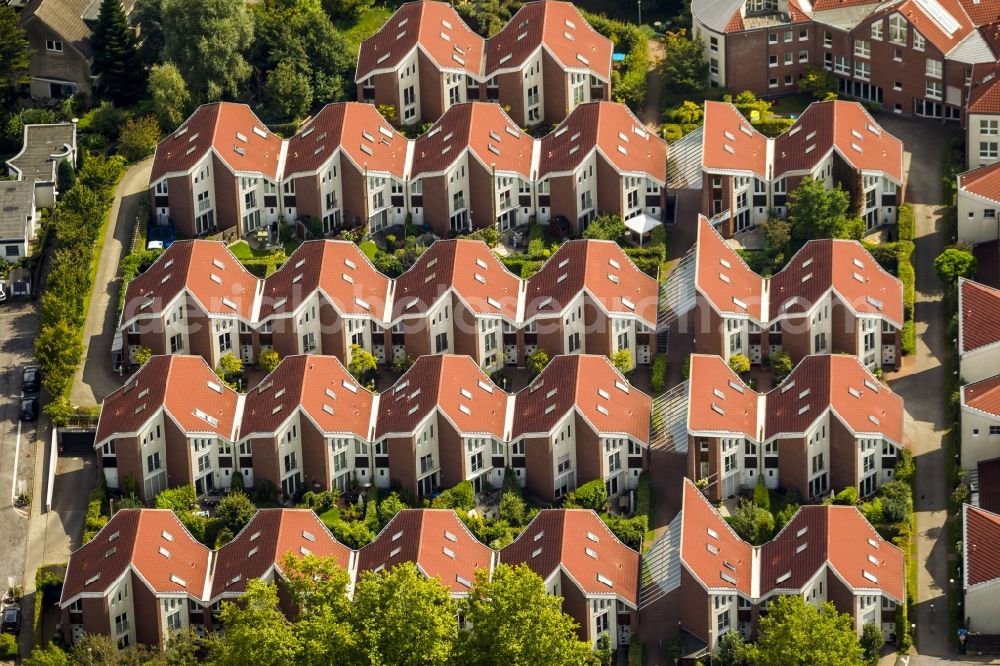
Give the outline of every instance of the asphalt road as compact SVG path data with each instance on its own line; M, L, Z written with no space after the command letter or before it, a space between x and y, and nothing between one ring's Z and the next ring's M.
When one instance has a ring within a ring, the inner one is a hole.
M32 362L33 343L38 334L38 318L30 303L17 301L0 304L0 404L0 584L5 590L10 584L23 585L28 517L28 510L12 506L14 497L23 492L31 493L36 453L44 456L44 444L39 441L38 423L20 423L19 417L21 366ZM26 631L30 636L30 620Z

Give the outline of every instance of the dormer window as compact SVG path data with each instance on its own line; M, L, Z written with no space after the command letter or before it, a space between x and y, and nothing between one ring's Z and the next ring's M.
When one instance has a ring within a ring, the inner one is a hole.
M777 13L778 11L777 0L748 0L746 7L746 14L749 15L754 14Z

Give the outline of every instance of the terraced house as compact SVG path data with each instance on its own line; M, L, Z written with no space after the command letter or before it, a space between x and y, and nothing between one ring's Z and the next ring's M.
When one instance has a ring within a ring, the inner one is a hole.
M904 188L902 142L881 128L860 103L844 101L815 102L808 107L788 130L773 139L760 134L732 104L706 101L704 124L672 147L677 169L698 174L691 186L701 191L701 213L710 217L725 238L752 229L774 215L787 216L789 196L806 177L821 182L827 188L842 187L850 196L850 214L863 218L867 230L895 223Z
M387 488L396 483L420 498L469 480L477 493L502 485L506 468L535 495L552 502L583 483L600 478L613 498L637 486L640 472L647 467L651 398L631 386L604 356L556 356L528 388L511 395L496 386L471 357L443 354L421 357L391 388L377 395L360 386L335 357L315 355L288 356L258 385L241 395L223 385L202 358L187 356L154 356L120 389L106 397L94 445L109 488L125 488L134 482L138 495L149 502L165 488L191 484L199 497L221 494L239 474L245 487L269 485L287 499L307 490L347 489L358 483Z
M512 275L483 242L468 240L436 241L406 273L392 280L377 271L355 244L342 241L310 241L303 243L280 269L262 281L249 274L220 242L196 240L173 243L151 267L127 286L120 322L121 346L113 351L127 365L144 346L157 354L197 354L214 368L223 354L233 354L250 363L264 350L274 349L281 355L330 354L349 364L351 346L357 344L385 362L428 354L450 353L469 354L479 366L493 371L503 366L524 367L527 357L539 347L551 355L586 353L607 355L628 349L634 364L650 364L654 349L659 295L658 282L638 269L614 242L589 240L568 241L527 281Z
M755 487L762 476L767 487L792 489L807 500L819 500L847 487L855 487L862 498L872 495L880 485L893 479L899 452L903 445L903 400L876 379L855 358L844 355L807 356L777 387L762 395L751 389L717 356L695 355L691 357L687 415L687 477L708 482L706 496L714 501L732 497L744 489Z
M581 103L610 99L612 42L592 29L572 3L547 0L526 3L495 36L485 40L471 30L449 4L428 0L404 3L375 35L361 43L356 72L358 100L394 108L396 123L434 122L454 105L477 100L497 102L510 109L511 116L520 127L560 122Z
M487 227L503 231L528 224L533 217L544 225L552 217L561 218L566 231L581 233L589 220L600 214L617 214L628 220L644 214L658 220L662 213L666 165L666 142L646 129L624 105L608 102L580 102L561 127L540 140L526 135L500 105L473 100L452 103L431 128L414 141L397 133L372 105L354 102L331 104L303 124L292 138L285 141L270 133L245 105L220 102L199 107L178 129L158 144L148 188L158 224L173 224L178 232L194 237L222 231L244 237L264 228L274 231L277 220L306 224L314 219L326 235L351 227L374 233L408 222L426 225L441 236Z
M773 539L758 547L741 540L689 479L684 481L682 507L663 535L643 557L645 572L639 599L643 622L641 633L645 641L666 631L681 631L686 658L695 659L714 653L720 637L728 631L739 631L746 641L756 637L760 619L770 600L783 595L797 595L817 607L828 601L841 613L851 615L853 628L859 635L867 622L880 627L887 641L893 639L897 631L897 609L905 600L905 569L903 552L881 537L854 506L803 505Z
M995 65L1000 55L995 38L997 15L994 5L973 0L895 0L888 2L820 0L810 3L797 0L697 0L692 3L693 37L703 41L705 58L710 67L709 86L752 90L758 96L773 96L795 92L798 80L810 69L821 67L835 74L838 94L876 105L892 113L963 121L974 83L974 69Z
M883 269L859 242L847 240L812 240L806 243L776 275L764 279L752 271L703 216L699 220L695 275L695 321L696 349L699 353L716 354L727 361L736 354L746 355L754 365L773 353L785 351L796 362L811 354L843 352L857 356L866 367L897 368L900 361L900 333L904 316L902 283Z

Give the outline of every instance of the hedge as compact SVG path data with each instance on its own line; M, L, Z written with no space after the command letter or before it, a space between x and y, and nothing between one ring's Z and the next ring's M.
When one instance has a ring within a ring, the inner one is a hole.
M902 330L902 338L901 343L902 353L905 355L910 355L916 353L916 340L915 325L914 321L911 319L904 322Z
M654 394L658 395L662 393L665 387L667 370L667 358L666 354L658 354L654 357L651 369L651 388Z
M915 225L912 207L908 204L904 204L898 208L897 222L898 240L914 241Z
M752 124L755 129L766 136L772 138L776 137L788 130L795 121L790 119L774 117L764 121L757 122Z

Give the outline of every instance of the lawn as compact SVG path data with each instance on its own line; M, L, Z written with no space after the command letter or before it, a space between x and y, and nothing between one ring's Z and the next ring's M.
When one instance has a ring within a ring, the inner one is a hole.
M332 528L337 523L341 521L340 509L335 506L325 512L319 515L320 520L329 528Z
M372 7L363 14L353 26L340 25L344 35L348 42L351 53L357 53L362 42L379 30L392 13L390 9L382 7Z
M255 250L245 241L242 240L232 245L228 248L238 261L244 261L250 259L266 257L273 253L273 250Z

